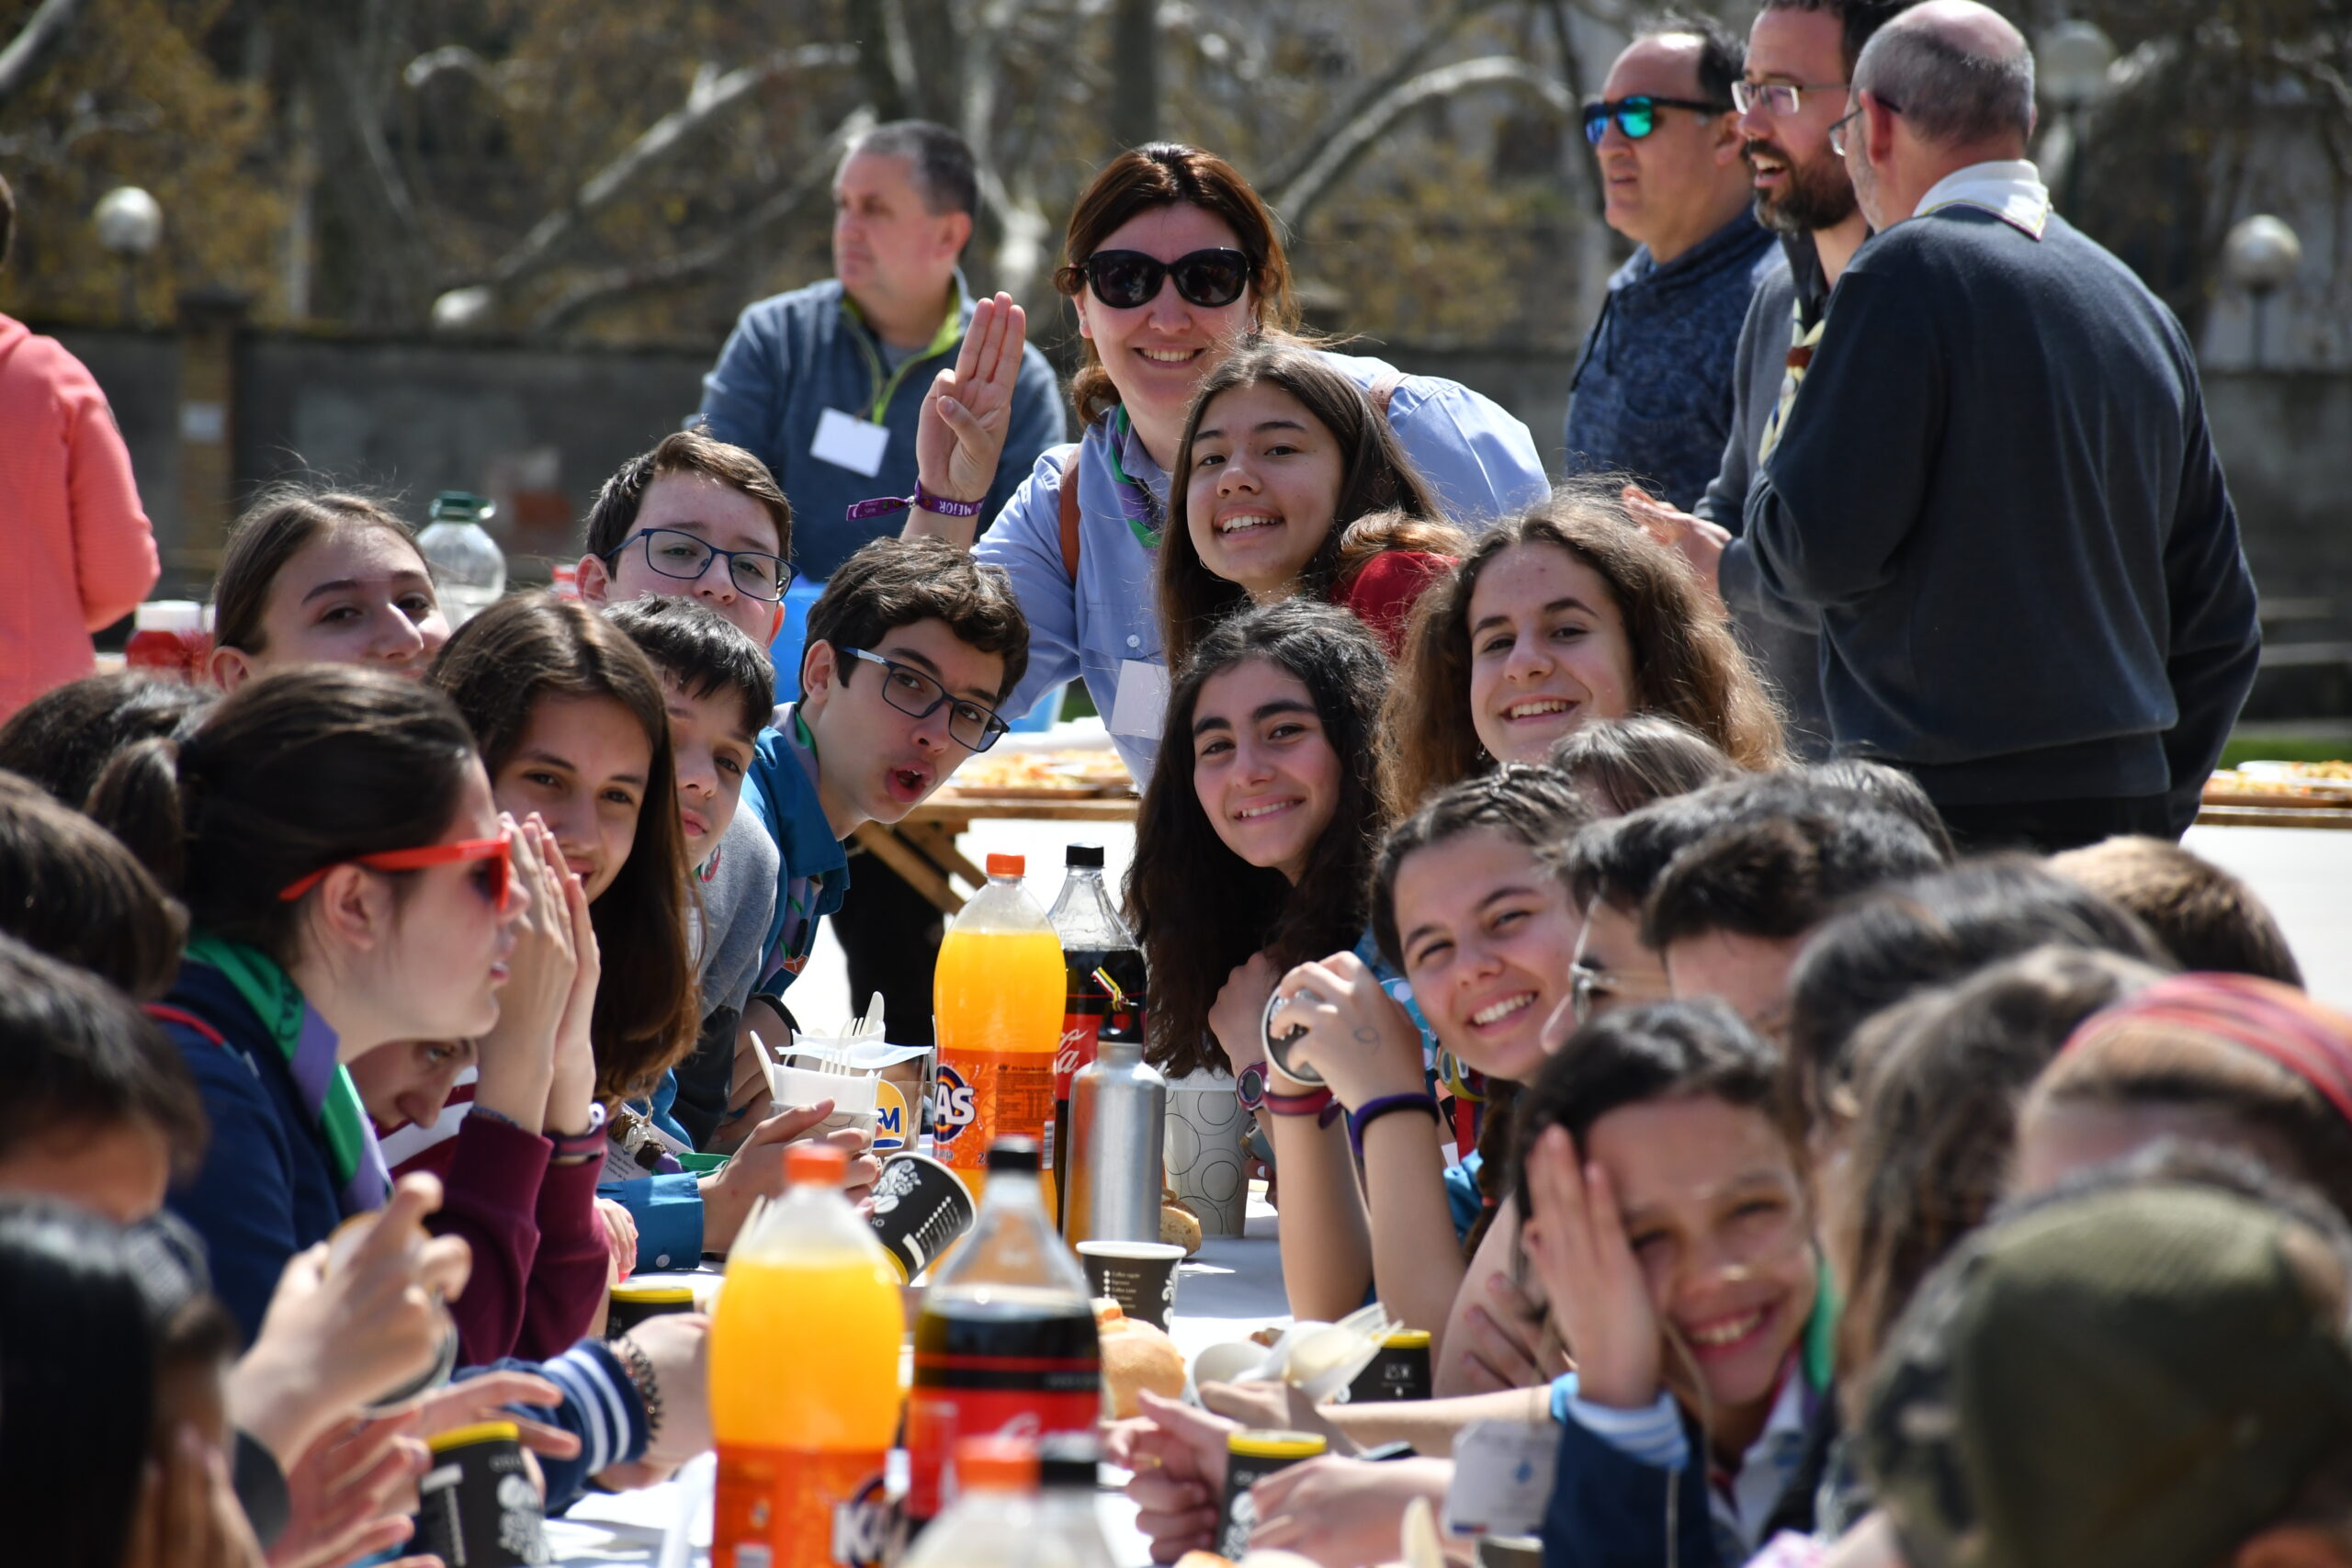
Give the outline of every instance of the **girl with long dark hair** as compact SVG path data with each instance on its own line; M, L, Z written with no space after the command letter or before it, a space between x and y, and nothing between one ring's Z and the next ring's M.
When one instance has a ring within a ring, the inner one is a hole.
M1709 608L1681 561L1629 521L1623 502L1596 482L1583 480L1486 530L1456 570L1423 596L1408 628L1384 727L1396 750L1397 796L1408 807L1446 785L1504 761L1541 762L1556 740L1593 720L1657 712L1687 723L1743 769L1764 772L1785 761L1779 714L1719 614Z
M265 492L233 525L212 594L215 617L210 671L222 688L232 690L248 679L308 663L362 664L419 678L451 632L424 559L410 529L378 502L356 493L286 485Z
M1268 337L1227 358L1204 381L1186 423L1170 489L1170 520L1159 558L1159 596L1165 649L1170 667L1181 670L1207 627L1241 605L1298 595L1343 605L1376 632L1392 657L1398 649L1405 617L1421 592L1467 549L1467 536L1443 521L1436 500L1361 388L1316 352L1286 340Z

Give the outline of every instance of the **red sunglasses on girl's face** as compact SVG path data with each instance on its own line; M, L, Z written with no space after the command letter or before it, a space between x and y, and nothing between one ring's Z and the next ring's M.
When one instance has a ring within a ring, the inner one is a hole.
M435 865L479 861L484 863L479 875L485 896L498 913L508 913L512 904L511 851L513 829L503 829L497 837L360 855L344 863L388 872L421 869ZM313 872L284 888L277 897L284 901L297 901L317 886L334 866L331 865Z

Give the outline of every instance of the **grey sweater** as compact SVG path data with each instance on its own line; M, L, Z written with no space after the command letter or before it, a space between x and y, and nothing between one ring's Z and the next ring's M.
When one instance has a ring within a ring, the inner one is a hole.
M1744 528L1744 511L1765 428L1776 406L1784 376L1799 289L1791 254L1782 256L1760 277L1745 320L1736 355L1731 426L1717 475L1693 512L1738 536ZM1720 583L1739 642L1781 707L1791 750L1805 761L1820 761L1829 754L1829 726L1821 694L1819 637L1810 626L1792 626L1768 614L1756 581L1751 555L1727 556ZM1807 321L1815 318L1825 301L1818 265L1812 261L1810 241L1792 255L1808 276Z
M1753 552L1761 593L1822 626L1824 694L1838 750L1904 764L1940 804L1981 805L2165 795L2175 829L2185 829L2253 679L2260 654L2255 593L2228 490L2211 444L2192 350L2177 320L2121 263L2054 215L2039 241L1983 209L1954 205L1901 223L1866 243L1838 283L1827 324L1779 444L1747 497L1747 535L1726 552Z

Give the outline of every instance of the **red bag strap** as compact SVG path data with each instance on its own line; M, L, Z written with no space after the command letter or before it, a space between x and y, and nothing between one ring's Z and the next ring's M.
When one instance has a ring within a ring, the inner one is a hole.
M202 1018L184 1009L164 1003L148 1003L143 1010L149 1016L160 1021L179 1024L192 1030L220 1049L229 1049L229 1043L220 1032Z

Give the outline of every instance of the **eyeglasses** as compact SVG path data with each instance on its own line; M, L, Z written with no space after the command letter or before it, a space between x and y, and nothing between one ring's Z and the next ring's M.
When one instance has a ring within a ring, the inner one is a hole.
M1596 147L1603 141L1609 121L1612 117L1625 136L1637 141L1648 137L1657 128L1657 110L1661 107L1681 108L1710 116L1725 112L1724 104L1678 98L1638 95L1617 100L1592 99L1583 107L1583 128L1588 141Z
M1830 127L1826 137L1833 154L1841 158L1847 155L1849 136L1846 128L1864 112L1862 107L1858 103L1851 110ZM1897 106L1883 98L1875 99L1881 108L1891 114L1900 114L1901 110Z
M1578 1024L1588 1022L1600 1012L1618 1005L1634 1005L1668 999L1671 993L1669 983L1662 976L1628 976L1577 961L1571 965L1572 1008Z
M952 698L937 680L921 670L860 649L842 649L844 656L885 667L882 692L885 701L899 712L919 719L928 717L944 704L951 704L948 725L949 737L973 752L987 751L1011 727L995 710L969 700Z
M1757 84L1739 81L1732 84L1730 92L1734 108L1744 115L1760 105L1767 115L1772 118L1791 118L1801 112L1803 94L1849 91L1849 84L1814 85Z
M359 855L314 871L283 888L278 895L280 901L296 902L319 885L330 872L344 863L382 872L418 870L443 864L480 862L483 865L478 876L482 892L496 912L505 914L512 907L514 889L511 874L512 829L504 829L497 837Z
M693 535L677 530L651 528L625 540L605 557L609 562L641 540L649 567L657 574L681 581L698 581L714 557L725 558L729 579L738 591L755 599L771 602L781 600L796 576L793 569L783 558L764 552L721 550Z
M1172 276L1179 295L1189 303L1206 309L1223 308L1238 299L1250 281L1254 269L1245 253L1231 248L1213 248L1193 252L1167 263L1144 253L1123 250L1098 251L1081 265L1091 291L1102 304L1115 309L1133 309L1158 297L1164 279Z

